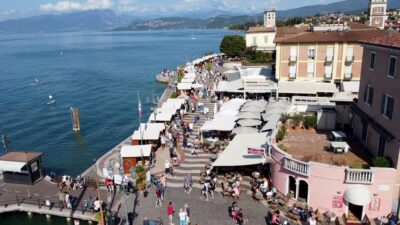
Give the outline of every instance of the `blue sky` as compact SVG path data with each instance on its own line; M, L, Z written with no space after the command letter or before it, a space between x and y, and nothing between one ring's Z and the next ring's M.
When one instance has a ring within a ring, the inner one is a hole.
M266 9L274 8L279 9L285 9L298 7L306 5L318 4L322 4L340 1L341 0L1 0L0 9L0 20L46 13L58 13L87 10L96 9L112 9L117 12L122 13L131 13L137 15L165 15L178 14L181 12L202 11L218 10L229 11L237 13L258 13Z

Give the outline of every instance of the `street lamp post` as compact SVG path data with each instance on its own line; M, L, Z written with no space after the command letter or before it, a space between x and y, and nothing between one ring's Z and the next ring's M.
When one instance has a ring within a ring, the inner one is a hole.
M97 172L97 168L96 159L92 160L94 161L94 169L96 180L96 186L98 198L100 202L100 208L99 206L100 212L100 217L99 224L101 225L105 225L104 216L102 205L102 201L101 194L99 186L99 178Z

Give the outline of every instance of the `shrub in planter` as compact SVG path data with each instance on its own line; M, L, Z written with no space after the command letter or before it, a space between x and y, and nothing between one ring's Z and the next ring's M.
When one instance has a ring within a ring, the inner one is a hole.
M291 118L290 114L286 113L285 113L281 115L280 119L282 122L282 124L286 124L289 119L291 119Z
M178 93L177 92L173 92L170 97L170 98L175 99L178 97Z
M139 190L144 190L146 187L146 172L145 168L141 165L137 165L135 169L136 171L136 188Z
M304 119L303 123L305 128L307 129L312 128L316 128L317 124L317 118L314 114L313 116L308 116L304 117Z
M301 123L303 118L301 115L296 115L292 117L292 124L293 128L295 128L299 126L300 126Z
M387 157L374 157L372 160L372 166L375 167L391 167L391 160Z
M283 131L281 130L280 129L277 133L277 136L276 137L278 141L282 141L283 140L285 135Z

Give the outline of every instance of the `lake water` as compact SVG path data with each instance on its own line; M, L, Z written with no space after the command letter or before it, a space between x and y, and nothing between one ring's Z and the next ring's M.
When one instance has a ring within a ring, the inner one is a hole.
M218 52L221 38L230 31L220 30L199 30L195 31L162 31L119 33L80 33L0 36L0 133L6 133L10 142L9 146L10 150L42 151L46 171L56 170L59 175L64 174L77 175L92 163L93 158L97 158L131 134L138 125L137 104L137 91L140 94L144 112L143 118L147 120L154 98L161 96L165 86L156 82L154 76L164 68L174 69L178 65L186 63L188 60L200 57L207 51ZM81 133L73 134L69 107L79 107L81 118ZM46 105L48 95L52 95L57 102L53 105ZM42 85L36 86L30 85L36 77ZM192 32L197 39L191 40Z
M10 150L36 151L42 152L46 172L56 171L58 175L67 174L75 176L89 167L92 162L131 134L138 125L137 95L139 91L143 107L143 118L147 120L154 100L162 94L165 86L155 82L154 76L164 68L173 69L177 66L200 57L206 52L219 52L219 45L224 35L234 33L226 30L189 30L185 31L157 31L114 33L73 33L22 35L0 35L0 133L8 136ZM24 214L7 214L0 217L2 225L15 224L15 221L32 221L28 224L43 224L41 219L28 220ZM75 135L72 130L70 107L79 107L81 118L81 132ZM45 104L50 94L57 102L52 105ZM39 79L40 85L31 85L35 78ZM197 39L192 40L192 33ZM22 216L26 219L16 219ZM4 153L3 147L0 152ZM52 224L63 224L58 222Z

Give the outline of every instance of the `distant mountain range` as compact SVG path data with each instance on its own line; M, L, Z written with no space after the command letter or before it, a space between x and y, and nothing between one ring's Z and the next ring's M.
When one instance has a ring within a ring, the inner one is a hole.
M91 10L90 11L86 11L55 15L42 15L19 19L0 22L0 32L11 33L29 33L52 32L63 32L84 31L88 31L112 29L116 27L124 26L128 25L131 20L126 17L117 16L112 10Z
M125 14L123 15L116 15L112 10L94 10L56 15L43 15L13 20L9 20L0 22L0 32L9 33L26 33L49 32L93 31L115 30L120 31L145 30L176 29L201 29L224 28L234 25L260 21L262 20L262 14L252 15L236 15L229 12L217 10L205 12L200 12L183 13L178 17L149 18L141 19L138 16ZM347 0L325 5L315 5L286 10L278 10L277 14L280 19L297 16L311 16L317 14L326 14L332 12L340 11L344 13L349 12L358 12L367 10L369 0ZM389 0L389 8L400 8L400 0Z

